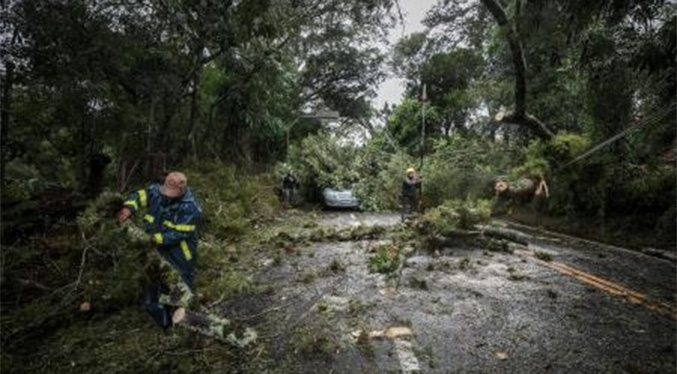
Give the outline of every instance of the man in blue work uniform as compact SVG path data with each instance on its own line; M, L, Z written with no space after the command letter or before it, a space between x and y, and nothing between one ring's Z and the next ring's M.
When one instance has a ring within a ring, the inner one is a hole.
M153 274L151 274L153 285L145 297L144 307L157 323L164 328L172 326L172 314L179 310L183 312L195 303L194 267L197 254L198 236L197 225L200 219L201 209L195 200L192 190L188 188L186 176L178 171L167 174L162 185L154 184L147 188L132 192L117 215L119 223L127 222L135 214L145 209L144 219L144 230L147 234L147 239L156 249L156 254L151 254Z

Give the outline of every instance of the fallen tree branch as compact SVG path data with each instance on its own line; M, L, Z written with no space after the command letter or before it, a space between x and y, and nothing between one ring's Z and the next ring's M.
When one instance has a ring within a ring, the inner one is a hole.
M516 230L509 229L505 228L501 228L493 226L480 226L479 228L484 235L494 238L499 239L503 239L519 244L523 245L527 245L534 240L531 235L525 234Z

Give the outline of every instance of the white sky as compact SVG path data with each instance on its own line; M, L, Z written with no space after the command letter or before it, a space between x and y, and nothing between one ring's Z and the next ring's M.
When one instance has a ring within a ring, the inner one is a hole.
M402 26L398 25L395 29L391 31L390 42L394 44L403 36L411 33L424 30L424 26L420 23L424 18L426 13L438 0L399 0L404 20L404 30L402 30ZM378 95L374 101L374 105L376 109L381 109L387 101L391 105L401 102L404 86L403 80L392 77L383 82L377 91Z

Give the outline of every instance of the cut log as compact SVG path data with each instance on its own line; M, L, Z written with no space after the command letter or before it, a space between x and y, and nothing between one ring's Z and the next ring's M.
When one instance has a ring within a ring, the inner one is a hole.
M498 122L502 122L504 118L505 118L507 113L507 109L503 106L500 106L499 110L496 114L495 116L495 120Z
M478 231L454 230L446 232L442 235L436 235L428 237L427 242L428 248L436 250L436 249L449 248L466 247L471 246L480 235L481 233Z
M534 238L530 235L526 234L519 231L506 228L502 228L493 226L482 226L480 228L485 236L494 238L499 239L504 239L516 243L523 245L528 245Z
M89 312L91 309L91 303L84 301L86 302L81 303L79 307L79 310L82 312Z
M495 190L498 196L508 197L512 198L515 197L519 198L524 197L532 197L536 190L537 182L532 179L528 178L523 178L518 181L514 183L509 183L505 181L501 181L497 182L495 186Z
M497 194L502 194L506 192L509 188L509 186L507 182L503 181L498 181L495 186L495 190Z
M523 178L512 184L505 181L500 181L496 183L494 188L497 196L511 198L516 198L522 200L530 200L533 196L544 197L549 197L549 190L545 180L538 178Z

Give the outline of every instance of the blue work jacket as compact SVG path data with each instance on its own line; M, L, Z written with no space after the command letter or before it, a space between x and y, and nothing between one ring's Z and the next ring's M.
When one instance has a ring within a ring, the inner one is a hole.
M193 192L190 188L181 198L169 199L161 194L159 184L154 184L149 187L132 192L123 205L136 213L145 208L145 214L143 218L145 231L152 236L152 240L157 246L158 253L174 268L179 271L185 283L194 291L194 266L197 256L198 234L197 226L201 215L201 209L195 200Z

